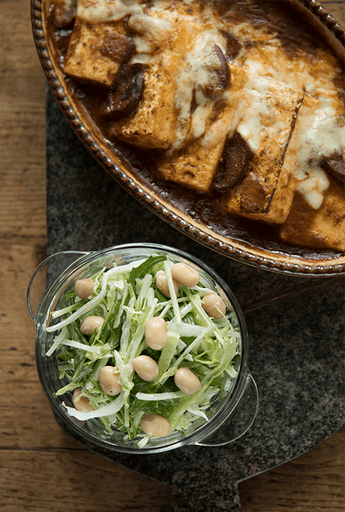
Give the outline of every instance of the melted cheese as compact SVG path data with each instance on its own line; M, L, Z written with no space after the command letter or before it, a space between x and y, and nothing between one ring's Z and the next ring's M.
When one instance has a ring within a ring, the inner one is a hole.
M300 144L299 162L303 164L312 159L319 160L323 157L329 157L334 154L345 154L345 118L342 116L337 116L337 109L335 105L336 102L334 98L319 96L317 108L311 109L303 115L301 122L303 127L302 130L303 137Z
M137 0L133 1L117 0L78 0L77 16L86 21L94 23L95 22L102 22L117 21L129 15L136 14L142 14L143 11Z
M193 41L189 51L185 52L183 62L183 66L179 68L176 79L176 85L175 104L176 108L179 113L179 118L177 123L176 140L173 151L182 146L186 139L195 138L199 138L205 132L207 121L211 114L214 104L220 98L209 99L203 93L202 89L212 84L213 77L213 73L211 68L215 45L218 45L225 53L225 41L223 36L215 29L203 30ZM193 93L196 106L192 115L191 112Z
M245 141L246 140L249 146L254 153L257 153L264 139L268 138L274 138L284 126L283 122L279 119L275 119L275 122L267 127L262 124L262 120L268 117L271 111L270 98L267 89L266 94L262 94L254 90L249 90L239 105L239 112L243 112L244 114L241 121L237 124L237 130Z
M298 172L297 177L301 182L297 187L297 191L299 191L304 197L307 202L312 208L316 209L320 208L323 201L323 193L329 186L329 181L326 173L321 167L317 166L308 166L308 167Z

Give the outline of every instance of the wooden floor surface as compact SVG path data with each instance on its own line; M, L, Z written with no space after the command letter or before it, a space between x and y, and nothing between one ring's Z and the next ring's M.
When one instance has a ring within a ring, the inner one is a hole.
M31 33L29 0L0 0L0 333L0 510L5 512L86 511L162 512L170 510L170 488L109 462L84 450L61 431L54 419L39 383L35 367L34 352L35 327L27 311L25 298L28 281L37 264L44 258L46 237L45 105L44 101L45 79L38 60ZM341 512L345 511L344 428L310 452L283 466L242 483L240 489L243 512ZM345 0L324 2L335 16L345 25Z

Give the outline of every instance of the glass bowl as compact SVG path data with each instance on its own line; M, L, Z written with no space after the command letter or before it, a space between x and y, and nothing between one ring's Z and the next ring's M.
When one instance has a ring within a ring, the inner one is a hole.
M57 422L71 434L92 447L128 453L156 453L192 444L208 446L217 446L229 443L242 436L251 426L256 416L258 407L258 393L256 385L248 367L248 335L245 320L240 307L233 293L225 282L209 267L198 259L178 249L156 244L139 243L116 246L95 252L66 251L52 255L39 265L32 276L28 285L27 298L28 309L37 327L35 347L37 369L41 384L51 406ZM50 358L46 354L53 342L56 333L46 331L51 322L51 313L58 308L60 302L68 291L73 289L77 279L86 278L105 268L126 264L163 253L174 263L183 262L196 269L200 275L200 282L207 288L215 291L222 297L232 321L238 324L240 335L238 373L236 378L228 377L223 388L206 412L208 420L201 418L194 421L185 432L175 431L164 437L151 437L144 447L138 448L138 439L130 439L114 427L109 431L99 419L92 419L81 421L69 415L65 405L73 407L71 392L61 396L56 396L56 391L68 382L60 380L55 352ZM37 297L37 286L44 271L46 273L48 285L36 309L33 304Z

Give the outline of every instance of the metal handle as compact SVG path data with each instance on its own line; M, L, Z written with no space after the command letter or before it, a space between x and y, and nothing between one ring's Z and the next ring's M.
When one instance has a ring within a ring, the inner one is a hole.
M41 291L42 289L42 283L38 291L35 287L38 283L38 276L42 276L43 271L45 270L49 262L54 259L60 259L60 262L63 263L63 269L67 268L74 262L81 257L85 255L89 254L89 252L81 251L67 250L52 254L48 257L38 265L31 277L28 284L27 291L27 306L30 314L34 322L36 323L36 315L33 311L37 311L43 296ZM36 307L32 307L32 302L36 302ZM44 276L46 282L46 272Z
M194 444L201 446L220 446L225 445L238 439L246 433L253 423L257 414L259 402L259 397L256 383L250 372L248 373L244 390L241 397L234 410L221 426L214 431L211 435L200 441Z

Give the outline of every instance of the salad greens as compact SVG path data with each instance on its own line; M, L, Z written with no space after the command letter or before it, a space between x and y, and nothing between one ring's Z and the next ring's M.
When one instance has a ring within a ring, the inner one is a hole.
M171 431L185 432L193 421L201 418L208 422L207 411L222 389L231 390L237 376L237 366L241 349L240 331L235 314L231 312L217 320L207 315L202 306L202 299L209 290L201 282L191 288L181 285L177 294L174 289L171 273L172 262L162 253L140 261L103 270L90 277L95 283L93 295L88 300L79 298L73 290L68 291L60 302L61 308L51 314L55 320L47 329L48 333L59 331L47 353L47 357L56 352L60 379L68 383L57 391L58 396L81 388L81 395L89 400L94 410L85 412L66 405L69 415L80 420L99 418L110 432L114 427L130 439L141 438L137 445L142 448L150 438L140 428L141 419L149 414L157 414L169 420ZM161 316L166 322L168 341L161 350L152 350L145 341L145 324L153 316ZM115 396L106 395L96 377L104 365L113 365L120 374L121 392ZM178 389L174 381L174 373L181 366L190 368L200 381L202 389L191 395L187 395ZM159 371L157 378L151 382L144 381L134 372L131 362L138 355L148 355L157 362ZM85 335L80 331L81 320L90 315L97 315L105 318L101 328L90 336ZM164 295L156 285L156 274L163 269L166 273L171 298Z

